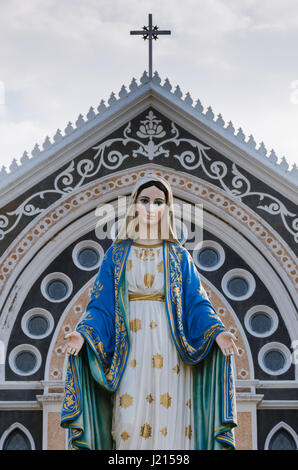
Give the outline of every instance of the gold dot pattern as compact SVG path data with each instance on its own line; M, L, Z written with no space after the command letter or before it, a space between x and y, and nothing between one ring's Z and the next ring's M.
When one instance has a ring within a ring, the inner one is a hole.
M171 335L165 304L162 300L164 293L164 274L163 251L161 246L147 247L132 244L126 263L126 277L128 285L129 307L130 349L126 367L115 395L115 403L121 404L113 407L113 423L112 432L116 445L116 450L145 449L192 449L193 442L192 431L192 412L190 404L192 397L192 381L191 368L185 366L178 354L176 347ZM152 297L146 299L146 294Z

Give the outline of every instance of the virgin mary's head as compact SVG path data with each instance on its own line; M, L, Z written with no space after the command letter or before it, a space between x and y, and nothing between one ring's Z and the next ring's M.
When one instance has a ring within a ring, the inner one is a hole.
M132 192L125 219L115 241L128 238L139 239L145 238L148 239L166 239L179 242L174 221L173 202L173 196L171 188L169 184L163 177L153 175L139 178Z

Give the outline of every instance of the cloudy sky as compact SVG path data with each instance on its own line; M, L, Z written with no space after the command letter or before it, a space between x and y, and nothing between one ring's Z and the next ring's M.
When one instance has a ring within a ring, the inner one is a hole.
M263 141L268 151L274 149L279 161L285 156L291 168L294 162L298 163L298 0L55 0L0 0L0 168L4 165L8 168L14 157L19 161L25 149L29 155L36 143L42 145L47 135L52 139L58 127L63 131L69 121L75 122L80 112L85 116L91 105L96 109L101 99L108 99L113 90L116 95L123 84L128 85L133 77L139 79L147 66L147 43L141 37L129 35L130 29L140 29L148 20L148 13L153 13L153 23L172 32L171 36L163 36L154 43L153 69L158 71L162 79L168 78L173 86L179 85L183 93L190 92L194 101L199 98L204 108L211 106L216 116L220 112L227 123L230 119L237 130L240 126L248 137L251 133L258 144Z

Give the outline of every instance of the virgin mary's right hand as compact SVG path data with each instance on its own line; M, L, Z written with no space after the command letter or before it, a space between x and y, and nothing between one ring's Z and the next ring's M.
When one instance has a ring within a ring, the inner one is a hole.
M77 355L81 349L84 343L85 339L79 332L75 331L72 332L65 335L64 339L69 339L65 346L63 347L62 351L63 355L65 351L70 354Z

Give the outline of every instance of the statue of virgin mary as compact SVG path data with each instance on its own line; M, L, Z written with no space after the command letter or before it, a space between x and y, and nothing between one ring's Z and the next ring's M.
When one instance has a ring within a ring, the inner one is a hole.
M235 448L234 428L237 424L235 401L235 389L231 355L237 352L231 333L227 332L203 288L198 271L190 254L177 238L171 187L165 178L155 175L150 175L138 179L133 189L124 221L116 238L106 252L93 285L91 296L84 315L72 333L66 349L69 354L66 373L64 397L61 414L61 427L69 429L69 449L99 449L210 450ZM156 227L155 238L144 237L144 228Z

